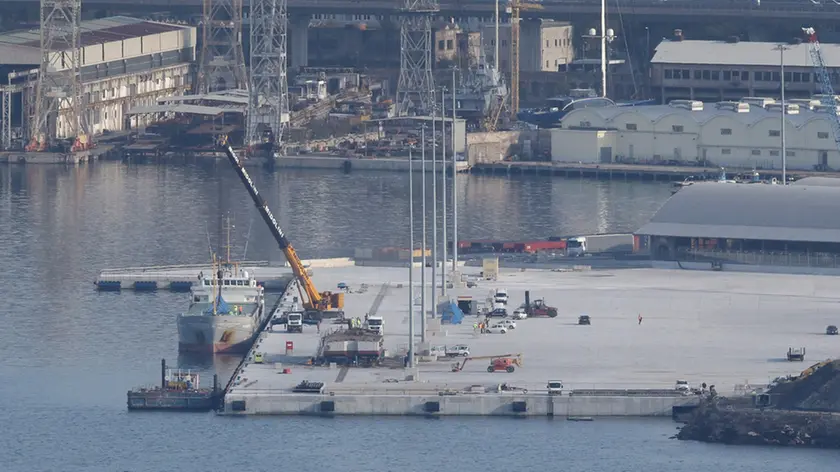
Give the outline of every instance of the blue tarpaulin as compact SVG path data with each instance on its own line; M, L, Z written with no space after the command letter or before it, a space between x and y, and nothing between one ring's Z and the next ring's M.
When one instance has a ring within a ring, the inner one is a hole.
M230 312L230 308L224 300L220 293L217 298L216 305L216 313L226 314ZM205 311L206 314L213 314L214 310L212 306Z
M462 311L455 302L444 302L439 305L439 310L441 313L441 323L448 324L461 324L463 319L464 315Z

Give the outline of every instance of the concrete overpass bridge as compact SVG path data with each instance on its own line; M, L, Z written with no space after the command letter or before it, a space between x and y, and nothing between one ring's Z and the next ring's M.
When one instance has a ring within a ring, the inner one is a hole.
M807 0L621 0L617 7L614 2L609 2L608 9L610 15L621 15L632 18L645 17L652 20L656 18L689 18L694 21L736 19L741 20L840 20L840 6L828 0L818 6ZM344 14L395 15L402 9L403 0L288 0L289 14L294 15L307 15L329 13ZM201 12L202 0L83 0L83 10L100 10L124 13L158 11L166 10L175 13L195 14ZM531 0L543 4L543 10L523 12L523 17L536 16L561 20L570 20L573 16L599 14L601 0ZM484 17L493 16L494 0L440 0L440 15L445 18ZM7 14L22 11L36 11L40 0L0 0L0 6Z

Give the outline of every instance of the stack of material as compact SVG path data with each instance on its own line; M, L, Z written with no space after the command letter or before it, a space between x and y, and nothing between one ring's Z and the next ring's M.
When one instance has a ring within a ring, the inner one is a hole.
M814 369L809 368L795 380L778 384L768 392L774 397L772 402L775 407L781 409L832 412L840 412L840 360L835 360L830 362L817 364Z

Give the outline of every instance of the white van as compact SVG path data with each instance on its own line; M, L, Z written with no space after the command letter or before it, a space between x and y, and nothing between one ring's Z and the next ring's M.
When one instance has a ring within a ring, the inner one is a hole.
M493 298L494 304L501 304L506 305L508 302L508 295L506 289L496 289Z

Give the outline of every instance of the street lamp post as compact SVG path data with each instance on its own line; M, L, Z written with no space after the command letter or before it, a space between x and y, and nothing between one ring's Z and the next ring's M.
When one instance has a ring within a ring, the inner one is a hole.
M436 101L435 92L433 89L432 94L432 135L431 139L432 145L432 194L431 198L432 204L432 256L431 279L432 283L431 300L431 310L433 319L437 316L437 252L438 238L437 209L438 205L437 198L437 168L436 135Z
M447 292L447 213L446 170L446 128L445 97L446 87L442 87L441 96L441 129L442 139L441 162L443 167L442 176L442 195L441 199L442 213L442 251L441 266L442 282L441 295L446 298ZM454 92L454 81L453 83L453 94Z
M452 152L452 165L453 169L452 184L452 190L453 230L453 264L452 268L453 272L453 277L457 277L458 264L458 231L457 184L458 175L457 168L457 156L455 142L456 135L455 131L456 113L456 98L455 91L456 69L453 67L452 76L453 89L452 98L452 130L451 140L453 149Z
M426 331L425 327L426 321L426 265L427 259L426 255L427 249L426 222L426 179L425 134L426 126L424 122L421 131L421 172L422 176L421 181L421 219L422 223L421 262L421 342L426 343Z
M413 184L413 171L412 148L409 146L409 225L410 241L409 248L410 252L409 259L409 283L409 303L408 307L409 311L408 315L409 319L409 331L408 364L410 368L414 368L414 346L415 342L414 307L414 291L413 278L414 252L415 248L414 241L414 225Z
M605 25L605 12L603 4L602 5L601 28L600 33L594 28L590 28L587 35L581 36L586 39L599 39L601 44L601 59L600 63L601 69L601 97L607 97L607 45L616 39L615 34L613 29L607 29Z

